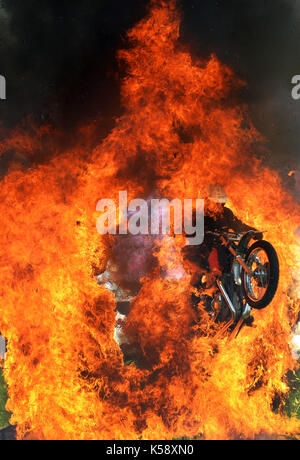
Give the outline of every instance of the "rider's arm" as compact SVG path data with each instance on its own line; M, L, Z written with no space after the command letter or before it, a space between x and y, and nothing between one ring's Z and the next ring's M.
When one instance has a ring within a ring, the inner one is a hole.
M250 226L244 223L234 215L232 211L228 208L224 207L224 218L226 226L229 229L233 230L233 232L238 233L245 233L249 231L257 231L254 227L250 227Z

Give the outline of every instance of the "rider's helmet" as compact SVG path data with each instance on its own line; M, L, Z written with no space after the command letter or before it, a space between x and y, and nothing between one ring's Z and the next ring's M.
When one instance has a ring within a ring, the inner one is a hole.
M210 184L208 187L208 199L216 203L225 205L227 201L227 196L226 192L224 188L221 184L217 183L215 184Z

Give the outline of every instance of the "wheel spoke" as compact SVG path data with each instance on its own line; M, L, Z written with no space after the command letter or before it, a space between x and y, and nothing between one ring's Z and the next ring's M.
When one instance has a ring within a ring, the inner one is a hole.
M255 248L248 258L247 265L251 271L251 275L245 272L245 285L248 294L251 299L256 302L262 299L267 289L269 282L270 277L269 270L269 262L268 257L264 250L260 248Z

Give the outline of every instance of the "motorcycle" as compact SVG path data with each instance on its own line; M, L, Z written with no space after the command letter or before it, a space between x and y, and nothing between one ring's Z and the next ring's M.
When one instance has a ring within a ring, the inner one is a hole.
M213 296L211 303L210 313L216 322L225 322L222 332L231 329L231 337L236 337L244 324L251 326L253 321L251 314L251 309L264 309L271 303L277 291L279 280L279 263L277 254L274 248L269 242L262 239L262 233L252 230L244 234L240 234L228 232L221 234L213 232L209 232L218 239L230 252L232 256L232 261L231 272L223 273L216 277L216 290ZM257 240L256 242L250 245L251 240Z
M244 325L251 326L253 321L251 314L252 309L263 309L270 304L277 290L279 279L279 263L276 251L270 243L262 239L262 233L252 230L242 234L221 231L221 233L207 231L207 234L211 234L213 238L226 247L231 254L230 261L230 268L213 277L213 286L208 296L206 288L201 283L196 288L197 293L191 299L192 304L196 309L202 298L206 310L214 321L222 324L221 332L231 331L231 336L236 337ZM104 286L109 290L113 292L116 300L117 312L115 332L115 338L119 346L131 341L123 334L123 327L125 323L131 301L139 292L128 292L120 287L113 278L111 273L108 269L96 277L98 284ZM257 241L253 244L249 244L253 240Z

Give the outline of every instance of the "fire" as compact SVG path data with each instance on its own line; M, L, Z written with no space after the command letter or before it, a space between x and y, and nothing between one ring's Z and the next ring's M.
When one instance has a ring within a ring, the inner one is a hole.
M300 209L282 186L278 174L262 164L255 152L263 140L247 116L247 107L240 104L236 96L243 83L213 55L206 61L194 61L189 52L179 41L180 14L174 1L152 1L148 16L128 33L129 48L119 52L119 59L126 64L127 74L121 88L124 112L109 135L88 155L81 143L47 163L24 171L13 167L0 184L0 212L2 216L0 276L1 280L0 331L8 340L5 377L9 387L8 409L13 413L11 423L17 424L18 438L59 439L167 439L185 436L212 439L254 438L261 436L296 435L300 432L299 421L286 418L272 409L275 397L282 402L287 391L286 372L296 366L289 344L299 309L299 299L294 293L300 266L296 229L299 223ZM96 230L96 202L103 197L117 199L119 190L127 190L129 199L148 196L155 192L159 197L202 198L207 182L218 182L226 186L231 209L245 222L267 232L266 237L278 251L281 268L280 286L273 303L266 310L254 313L256 328L244 328L236 340L230 342L204 315L200 325L195 323L190 301L191 289L188 275L182 274L181 239L168 240L158 245L156 252L158 266L143 279L142 289L133 303L127 326L135 336L145 354L145 367L124 366L121 352L114 340L115 306L113 295L95 282L95 276L103 271L110 254L113 237L100 236ZM21 150L34 149L40 138L34 141L16 133L0 146L0 152L5 152L12 145ZM161 268L173 275L161 277Z

